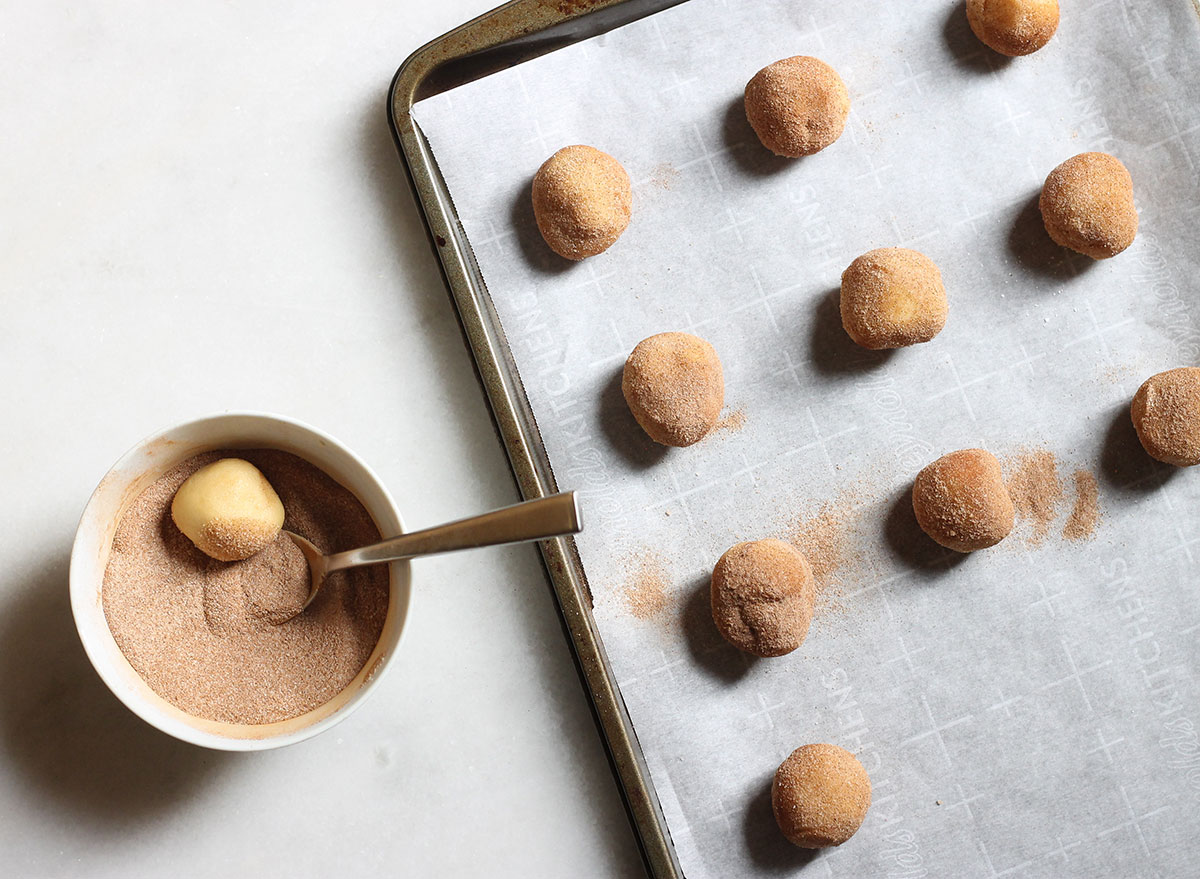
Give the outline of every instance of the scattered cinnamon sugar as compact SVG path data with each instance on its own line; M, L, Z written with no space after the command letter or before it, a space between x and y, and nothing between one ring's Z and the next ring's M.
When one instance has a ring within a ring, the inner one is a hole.
M1105 368L1101 373L1105 381L1112 384L1122 384L1138 373L1137 367L1131 364L1122 364Z
M746 420L744 409L739 409L718 420L714 426L713 431L727 431L731 433L737 433L744 427Z
M668 163L663 163L658 165L653 169L650 180L651 184L660 189L669 190L672 186L675 180L679 175L679 171L672 165Z
M1095 476L1087 470L1079 469L1073 475L1076 496L1072 511L1063 529L1062 534L1064 538L1074 541L1090 539L1094 535L1100 515L1098 483Z
M1068 481L1059 476L1057 457L1047 449L1024 450L1006 459L1004 468L1011 474L1007 483L1019 519L1031 524L1032 529L1025 541L1032 547L1040 546L1051 533L1056 521L1060 520L1068 502L1067 481L1073 489L1072 505L1061 532L1062 538L1074 541L1086 540L1093 536L1101 515L1098 483L1094 474L1085 468L1075 469Z
M1018 519L1032 524L1032 532L1026 541L1032 546L1038 546L1046 539L1059 513L1059 506L1064 496L1064 485L1058 474L1057 458L1047 449L1035 449L1021 453L1005 461L1012 472L1007 485Z
M810 518L796 522L788 539L802 551L812 568L818 594L824 592L832 582L835 574L843 561L846 539L842 521L843 515L833 504L825 504Z
M816 614L844 610L842 597L847 569L862 563L862 555L852 550L862 512L857 492L848 490L842 492L833 500L822 505L815 514L794 519L789 527L786 539L800 549L812 569L816 594Z
M665 610L669 604L668 589L669 584L660 559L652 553L647 552L638 557L634 565L633 573L625 589L624 596L630 612L638 619L649 620L657 616Z

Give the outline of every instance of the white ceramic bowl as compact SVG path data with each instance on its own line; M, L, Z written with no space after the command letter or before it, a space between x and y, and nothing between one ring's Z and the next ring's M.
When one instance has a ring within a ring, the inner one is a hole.
M304 424L281 416L253 413L234 413L204 418L167 429L140 442L115 464L94 492L85 509L74 542L70 566L70 595L73 615L84 649L101 678L126 706L145 721L178 739L208 748L237 751L264 750L298 742L322 732L345 718L366 699L394 658L408 614L410 602L410 568L407 560L390 564L390 605L379 642L362 670L343 691L328 702L304 714L285 721L256 725L227 723L194 717L180 710L152 691L125 659L108 628L101 600L101 588L117 524L131 502L147 487L179 463L200 452L228 448L267 448L288 451L310 462L351 491L367 510L385 538L402 533L402 522L391 496L368 466L335 439Z

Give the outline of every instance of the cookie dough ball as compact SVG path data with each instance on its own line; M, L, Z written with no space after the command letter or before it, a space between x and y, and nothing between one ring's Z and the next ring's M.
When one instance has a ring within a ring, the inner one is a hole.
M1136 235L1139 219L1135 206L1131 176L1123 164L1113 156L1098 152L1089 152L1072 157L1055 168L1045 180L1039 202L1046 230L1055 243L1099 260L1112 257L1129 247Z
M205 554L222 561L234 561L248 558L270 544L278 534L284 522L284 508L277 494L263 474L249 462L234 457L214 462L196 471L179 487L172 501L171 514L176 526Z
M786 838L796 846L812 849L840 845L852 837L864 821L871 802L871 782L865 769L855 756L843 748L830 744L809 744L796 749L779 767L774 777L771 798L776 821Z
M919 252L903 248L882 248L867 252L853 261L842 274L840 304L843 326L854 342L868 349L892 349L930 341L944 328L948 312L948 305L940 271L934 262Z
M775 62L759 71L746 86L744 99L747 118L763 145L777 155L788 157L800 157L813 154L829 146L841 136L850 108L849 96L843 80L829 65L813 57L796 56Z
M615 158L590 146L574 145L562 148L541 165L534 178L532 189L533 208L538 227L547 244L560 256L574 261L599 254L616 242L630 222L632 199L631 185L627 172Z
M738 543L726 552L715 565L711 582L711 602L713 619L721 635L737 648L760 657L780 656L795 650L805 639L812 619L815 591L812 571L805 557L792 545L777 539Z
M709 433L717 421L724 399L724 384L721 363L711 343L690 334L679 332L668 332L652 336L639 343L628 358L623 370L622 392L636 421L654 441L667 446L685 447L696 443Z
M1131 413L1133 422L1139 438L1147 453L1157 460L1177 466L1193 466L1200 463L1200 368L1186 367L1169 370L1152 376L1139 389L1132 400Z
M1014 506L1004 482L999 462L991 453L981 449L967 449L947 454L925 467L917 476L912 491L913 508L920 527L935 541L941 545L960 552L970 552L995 545L1008 535L1014 524Z
M1057 0L967 0L967 14L970 25L977 37L990 48L1007 56L1022 56L1030 54L1043 47L1053 36L1058 26L1060 14Z

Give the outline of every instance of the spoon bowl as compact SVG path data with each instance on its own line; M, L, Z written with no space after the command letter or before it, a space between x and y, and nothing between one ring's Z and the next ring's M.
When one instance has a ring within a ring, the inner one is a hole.
M305 557L310 573L310 587L306 602L292 613L288 608L275 615L276 625L286 622L304 611L315 599L329 574L339 570L467 549L530 542L575 534L582 530L582 520L576 492L570 491L520 503L494 511L392 538L369 546L327 555L309 540L291 531L284 531Z

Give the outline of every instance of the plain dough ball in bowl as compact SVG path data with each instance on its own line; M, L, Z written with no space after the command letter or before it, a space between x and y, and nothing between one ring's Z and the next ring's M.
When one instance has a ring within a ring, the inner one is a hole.
M284 524L285 512L281 501L266 477L250 462L238 458L224 458L195 471L177 490L171 504L171 516L179 530L208 556L223 561L236 561L248 558L272 543Z
M966 8L969 23L976 36L988 47L1007 56L1023 56L1033 53L1047 44L1057 30L1060 14L1058 0L967 0Z
M921 470L914 482L912 493L913 507L918 523L928 536L941 545L960 552L969 552L993 546L1009 534L1014 524L1015 508L1004 481L999 462L992 454L982 449L968 449L950 453L938 459Z
M714 568L711 583L711 604L713 619L721 635L729 642L743 651L762 657L780 656L795 650L804 641L811 623L815 594L812 570L803 554L790 544L775 538L737 544L724 553Z
M573 261L600 254L616 242L631 221L632 191L628 174L620 163L610 155L590 146L573 145L562 148L542 164L534 177L532 189L533 208L538 227L547 244L559 255Z
M930 341L943 329L948 315L948 305L940 271L933 261L919 252L903 248L882 248L867 252L853 261L842 274L840 308L844 329L856 343L869 349L892 349Z
M759 71L746 86L744 99L747 118L763 145L777 155L795 158L813 154L829 146L841 136L851 106L846 85L833 68L816 58L808 56L794 56L773 63Z
M1038 202L1048 234L1058 244L1098 260L1112 257L1129 247L1134 241L1140 220L1135 207L1132 180L1128 171L1118 159L1106 153L1090 152L1074 156L1056 167L1046 179Z
M637 345L627 360L622 374L622 392L636 421L654 441L668 446L685 447L697 442L710 432L718 419L724 400L724 384L722 367L713 345L689 333L667 332L648 337Z
M798 748L780 765L774 777L771 794L773 811L778 824L785 837L796 846L813 849L841 845L855 834L865 819L871 802L871 782L868 774L858 759L847 750L833 744L810 744Z
M1151 377L1139 389L1132 400L1131 411L1132 419L1139 438L1147 453L1157 460L1180 467L1200 465L1200 368L1184 367L1161 372Z

